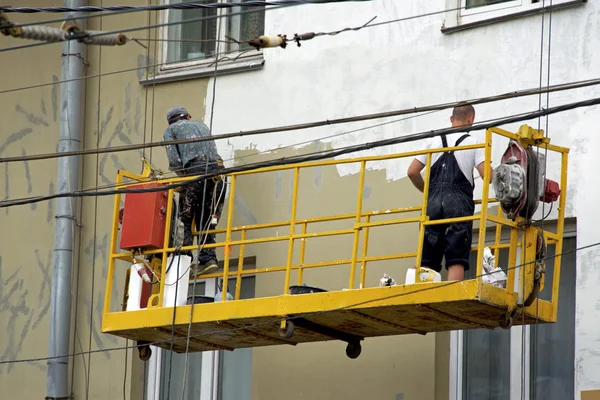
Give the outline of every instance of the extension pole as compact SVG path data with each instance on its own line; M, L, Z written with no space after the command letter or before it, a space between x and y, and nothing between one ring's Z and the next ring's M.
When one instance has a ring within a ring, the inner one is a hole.
M70 399L68 380L71 322L71 291L76 219L77 199L61 198L56 201L55 229L52 273L49 336L49 359L47 363L47 400ZM84 82L81 78L85 76L86 45L74 40L63 42L62 49L62 79L60 95L60 125L59 152L80 150L83 136L84 125ZM81 156L60 157L58 164L57 193L79 190L79 171ZM64 7L78 7L85 6L86 0L64 0ZM64 15L67 20L76 16L68 13Z

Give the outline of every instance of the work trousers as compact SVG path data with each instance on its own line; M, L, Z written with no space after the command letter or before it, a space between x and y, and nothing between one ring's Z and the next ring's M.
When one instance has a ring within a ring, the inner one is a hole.
M221 216L225 195L225 176L216 176L191 183L183 187L179 199L179 215L184 227L184 233L183 246L189 246L193 244L192 226L194 221L198 232L214 229L210 222L214 215L219 220ZM207 167L206 161L200 160L190 162L185 169L185 175L200 175L216 171L224 168L213 162L209 162ZM200 245L200 252L197 260L199 264L204 264L211 260L217 261L216 253L214 248L205 249ZM214 244L216 239L214 234L207 235L200 233L198 241L201 245L206 244Z

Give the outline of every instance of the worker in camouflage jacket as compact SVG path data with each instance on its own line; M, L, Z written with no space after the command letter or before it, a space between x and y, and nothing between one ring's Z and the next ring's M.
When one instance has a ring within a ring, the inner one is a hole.
M193 182L182 187L178 202L179 215L184 228L183 246L189 246L193 244L192 224L194 220L198 232L214 229L221 215L225 194L225 183L223 175ZM176 172L178 176L200 175L224 168L222 159L218 153L214 140L180 144L166 145L166 151L170 170ZM167 120L169 124L164 133L165 142L176 140L208 137L212 137L209 128L202 122L193 120L186 108L179 106L174 106L167 113ZM192 258L192 269L197 274L213 273L218 267L215 248L204 249L202 245L215 243L215 235L200 234L198 240L201 246L198 257L194 258L192 252L188 251L184 253Z

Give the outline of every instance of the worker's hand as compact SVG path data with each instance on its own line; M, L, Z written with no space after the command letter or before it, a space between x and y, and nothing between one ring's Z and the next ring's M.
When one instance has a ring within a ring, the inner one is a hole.
M179 186L173 189L176 193L177 192L181 193L183 189L183 186Z

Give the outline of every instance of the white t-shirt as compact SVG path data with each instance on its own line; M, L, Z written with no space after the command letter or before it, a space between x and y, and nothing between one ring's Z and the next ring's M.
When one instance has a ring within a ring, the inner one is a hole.
M473 170L481 163L485 161L485 155L483 147L477 149L473 149L456 151L453 153L462 172L473 186ZM440 148L444 147L441 136L437 136L427 140L427 142L423 149ZM458 139L466 133L460 132L446 135L446 139L448 147L453 147ZM471 135L463 140L459 146L483 143ZM443 153L442 151L437 153L432 153L432 158L431 165L436 162ZM426 162L426 154L425 154L414 157L425 165Z

